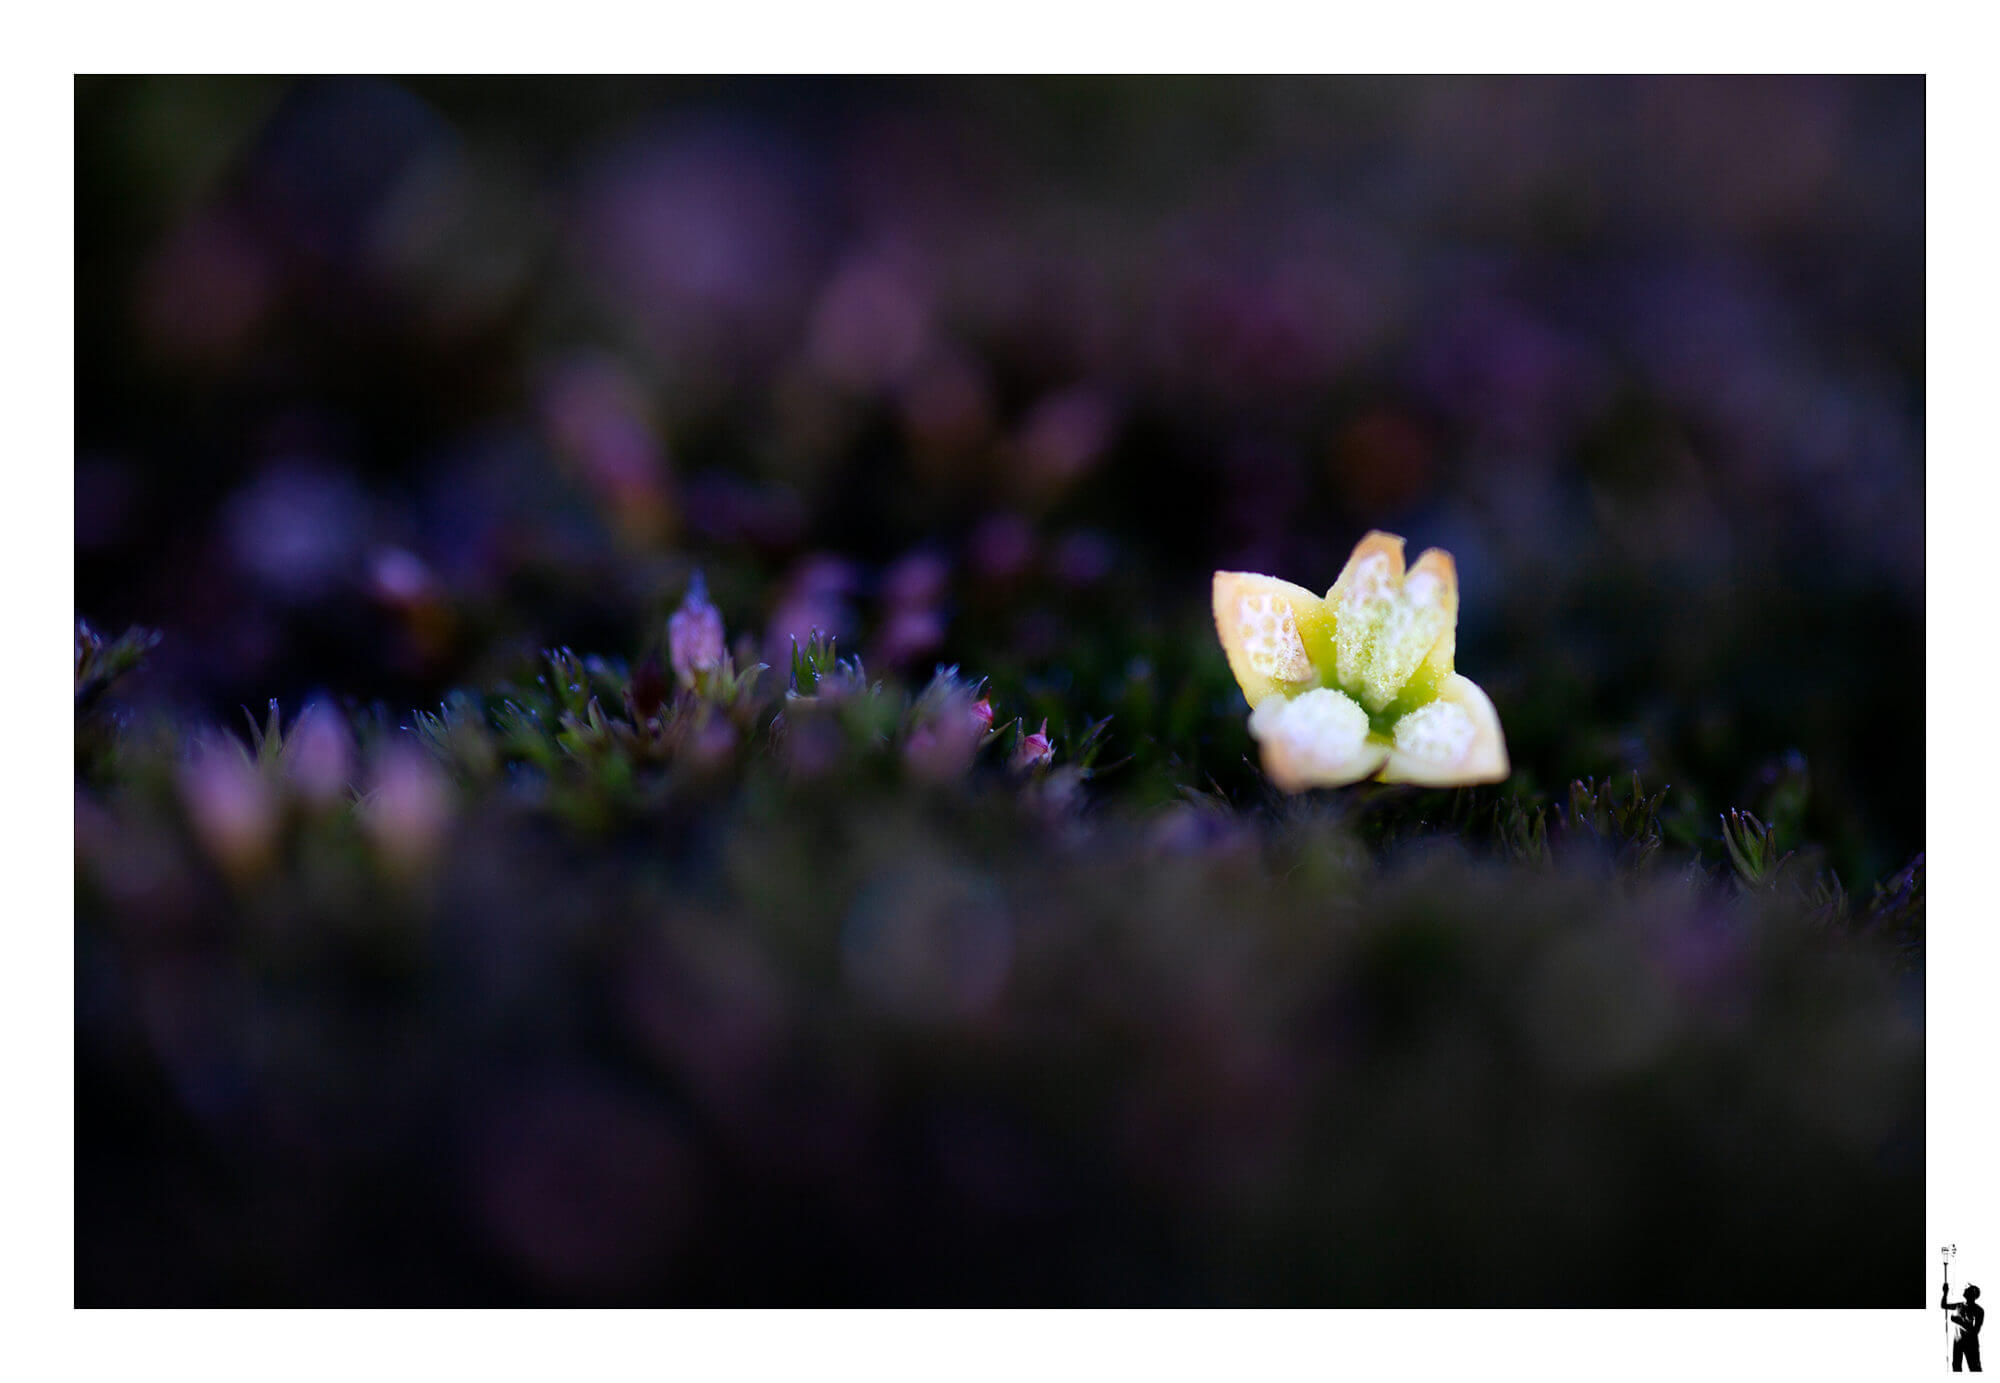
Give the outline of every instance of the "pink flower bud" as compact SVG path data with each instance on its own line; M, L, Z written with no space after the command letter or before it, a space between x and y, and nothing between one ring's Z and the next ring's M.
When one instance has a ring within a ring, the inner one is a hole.
M375 846L389 864L401 870L412 870L428 862L441 844L450 823L452 809L449 786L441 770L421 751L403 744L387 750L375 765L373 787L363 815L364 825Z
M233 874L250 873L267 861L276 837L278 814L271 790L255 767L236 750L219 746L204 747L182 768L179 787L195 834L217 863Z
M970 706L969 713L977 725L978 731L982 736L990 731L994 715L989 698L981 697Z
M720 612L708 601L704 579L696 572L682 604L669 619L668 629L670 658L677 680L685 687L693 686L696 673L717 667L725 657L725 632Z
M1025 736L1015 750L1011 763L1012 768L1017 771L1026 771L1049 764L1053 761L1054 749L1053 742L1047 734L1047 723L1046 718L1037 732Z
M352 738L341 715L331 706L317 703L308 706L293 727L287 749L288 772L292 787L300 799L317 808L337 804L347 793L354 767Z

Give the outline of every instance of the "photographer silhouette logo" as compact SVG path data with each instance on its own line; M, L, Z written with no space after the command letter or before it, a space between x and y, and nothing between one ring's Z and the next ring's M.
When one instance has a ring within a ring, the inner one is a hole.
M1942 1247L1941 1255L1944 1271L1944 1284L1940 1305L1946 1312L1948 1357L1952 1371L1981 1371L1979 1337L1985 1313L1979 1302L1980 1290L1976 1285L1964 1285L1959 1301L1952 1300L1950 1280L1951 1266L1957 1255L1956 1244Z

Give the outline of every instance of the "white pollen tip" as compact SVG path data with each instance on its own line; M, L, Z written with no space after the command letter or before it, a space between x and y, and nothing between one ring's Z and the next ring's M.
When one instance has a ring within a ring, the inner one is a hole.
M1504 781L1511 771L1502 730L1491 700L1470 680L1454 673L1446 678L1436 700L1413 710L1399 720L1392 731L1393 747L1381 780L1433 786L1463 786Z
M1441 765L1453 765L1460 761L1471 747L1477 732L1471 717L1462 707L1444 702L1433 702L1413 711L1399 720L1394 728L1394 744L1398 752Z
M1387 746L1369 741L1369 717L1361 706L1340 691L1320 687L1294 698L1273 697L1259 704L1250 715L1249 730L1262 747L1266 772L1282 790L1293 792L1316 786L1339 786L1365 778L1380 767L1387 753Z

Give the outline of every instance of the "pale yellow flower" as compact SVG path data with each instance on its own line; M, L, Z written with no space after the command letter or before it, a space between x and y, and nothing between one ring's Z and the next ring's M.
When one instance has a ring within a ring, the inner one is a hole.
M1453 670L1459 589L1451 555L1432 548L1405 570L1403 538L1376 530L1363 537L1325 598L1274 577L1242 572L1214 573L1213 617L1232 672L1251 707L1249 730L1261 747L1265 773L1284 791L1349 784L1368 777L1437 787L1503 781L1511 771L1497 712L1481 688Z

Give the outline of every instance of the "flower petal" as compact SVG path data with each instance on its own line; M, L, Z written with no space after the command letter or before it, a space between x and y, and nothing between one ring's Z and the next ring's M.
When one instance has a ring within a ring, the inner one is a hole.
M1443 629L1404 680L1396 699L1408 708L1431 700L1454 671L1456 623L1459 604L1458 586L1453 558L1441 549L1428 549L1411 568L1405 582L1405 592L1416 602L1433 604L1443 613ZM1419 640L1427 635L1427 629L1418 635Z
M1369 716L1359 704L1339 690L1318 687L1293 698L1271 697L1260 702L1252 711L1249 722L1250 734L1261 744L1265 774L1284 792L1298 792L1313 787L1335 787L1358 781L1379 770L1390 751L1387 744L1369 737Z
M1271 577L1250 573L1217 571L1213 577L1212 604L1217 631L1233 674L1252 708L1277 692L1292 691L1318 681L1319 674L1308 652L1309 643L1331 648L1333 623L1321 598L1304 588Z
M1380 700L1369 709L1380 710L1403 692L1434 649L1455 632L1457 611L1457 580L1451 557L1439 549L1430 549L1410 568L1377 630L1364 682L1365 699Z
M1405 714L1393 727L1394 744L1379 778L1385 782L1402 782L1430 786L1457 786L1502 781L1512 772L1497 712L1483 691L1469 679L1453 673L1445 678L1436 699Z
M1376 530L1361 539L1326 599L1336 621L1336 667L1338 683L1352 690L1370 713L1379 713L1400 697L1420 668L1430 669L1429 655L1453 635L1457 612L1457 580L1451 557L1439 549L1429 549L1405 572L1402 538ZM1443 654L1449 671L1450 644Z
M1377 628L1394 599L1404 573L1404 539L1379 530L1369 532L1357 544L1325 599L1335 621L1336 676L1343 686L1363 688L1369 652Z

